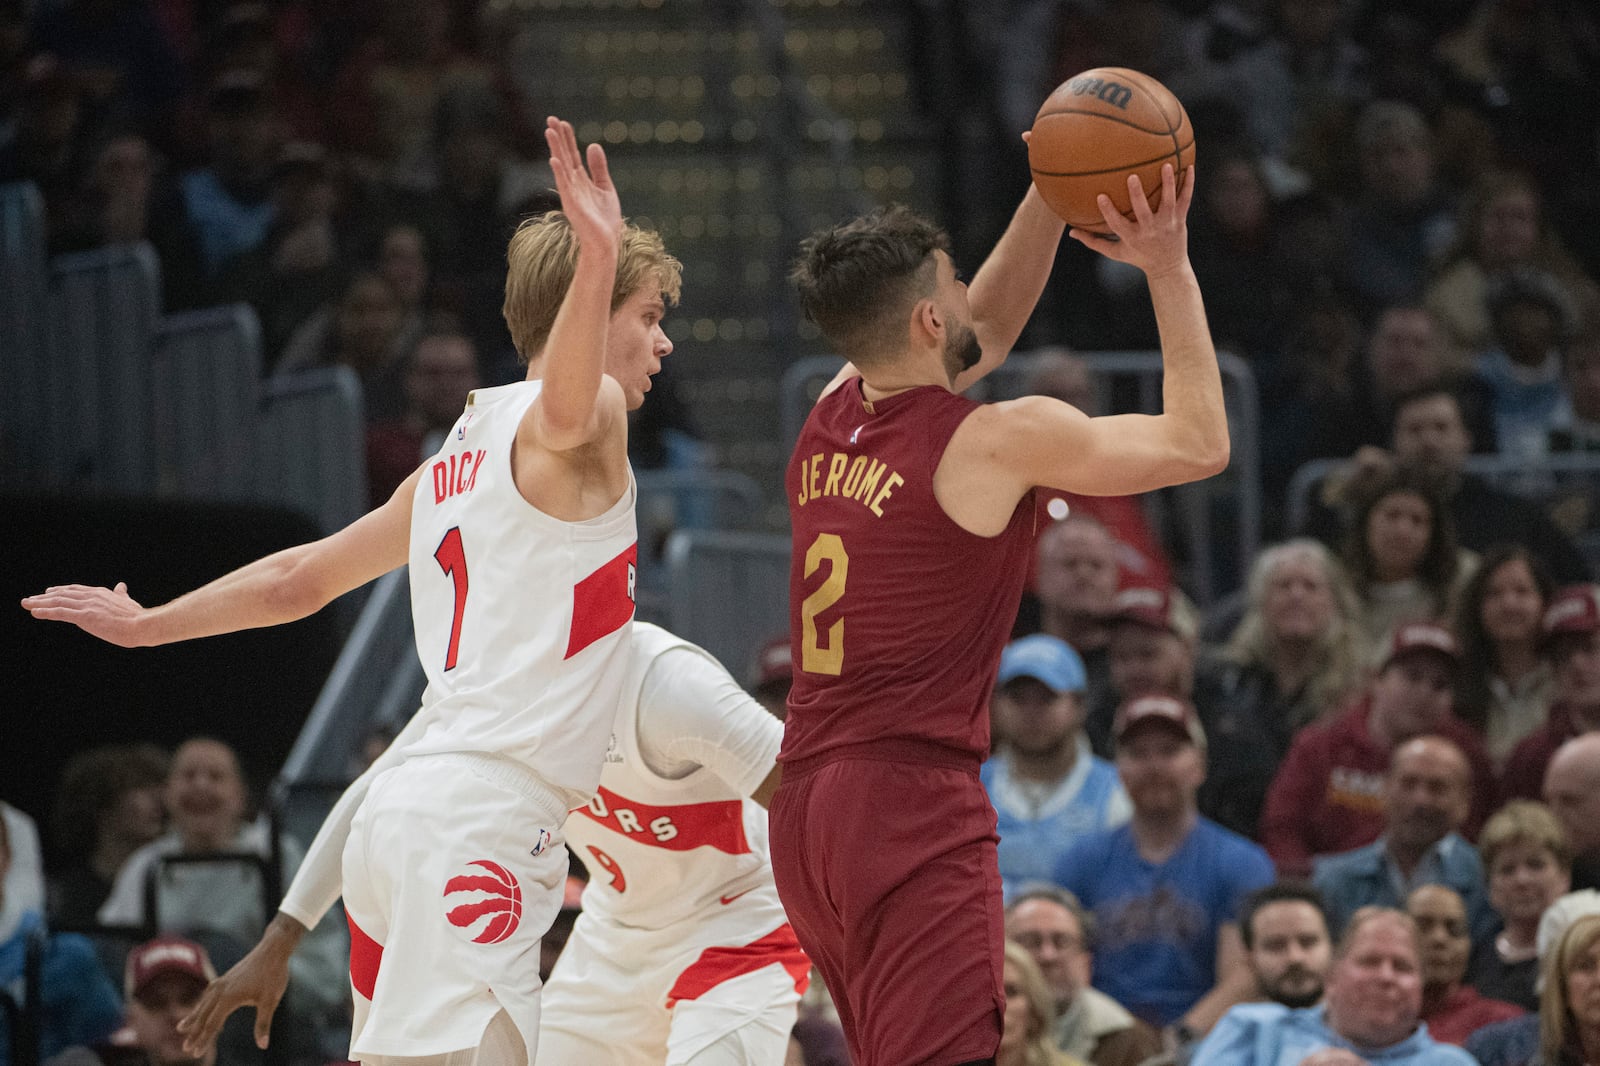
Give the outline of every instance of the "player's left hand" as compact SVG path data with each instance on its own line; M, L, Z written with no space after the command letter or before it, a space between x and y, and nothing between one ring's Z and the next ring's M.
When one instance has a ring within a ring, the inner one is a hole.
M1069 231L1069 235L1091 249L1112 259L1138 267L1151 279L1183 267L1187 261L1187 215L1192 202L1195 179L1195 167L1189 166L1179 189L1178 177L1170 163L1162 167L1162 194L1159 208L1152 211L1138 174L1129 174L1127 181L1134 217L1131 221L1117 210L1108 195L1099 195L1098 202L1106 226L1116 239L1111 239L1075 228Z
M254 1034L257 1047L267 1049L271 1022L289 981L288 952L267 937L226 972L208 984L196 1006L176 1026L184 1038L184 1050L189 1054L199 1057L212 1045L227 1018L241 1007L254 1006L256 1011Z
M578 146L572 124L551 115L547 120L546 140L551 152L550 161L564 213L572 226L581 248L587 243L610 242L614 247L622 230L622 216L618 194L611 179L604 150L599 144L590 144L587 149L587 167Z
M20 605L36 618L69 622L98 638L123 647L136 647L144 645L139 633L139 622L147 610L128 595L126 583L119 583L113 588L72 585L50 587L43 594L23 598Z

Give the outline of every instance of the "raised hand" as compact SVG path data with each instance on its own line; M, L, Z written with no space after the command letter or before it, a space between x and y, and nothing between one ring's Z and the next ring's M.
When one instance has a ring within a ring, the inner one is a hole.
M608 242L614 246L620 235L623 224L619 198L612 182L603 148L598 144L588 145L587 166L578 146L572 125L551 115L547 120L546 140L551 152L550 161L563 211L571 224L581 247L592 242Z
M1127 180L1135 218L1130 221L1114 207L1110 198L1103 194L1097 198L1106 224L1116 241L1083 230L1071 229L1069 235L1084 245L1109 258L1138 267L1149 277L1159 276L1182 266L1187 261L1187 236L1186 219L1193 196L1195 173L1193 165L1188 168L1181 191L1172 164L1165 164L1162 170L1163 190L1159 209L1152 211L1138 175L1130 174Z
M144 644L138 633L138 624L146 610L128 595L126 583L118 583L113 589L77 585L53 586L41 594L24 598L20 604L36 618L69 622L98 638L123 647L138 647Z

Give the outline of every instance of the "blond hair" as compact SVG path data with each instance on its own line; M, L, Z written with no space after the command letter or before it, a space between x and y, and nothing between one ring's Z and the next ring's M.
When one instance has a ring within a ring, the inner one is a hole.
M508 266L503 313L519 358L525 362L537 356L545 345L576 268L578 244L567 217L557 210L523 220L511 238L507 251ZM676 305L681 291L682 263L666 252L659 234L624 223L610 308L613 314L629 297L648 286L656 286L667 304Z
M1566 930L1549 959L1544 962L1544 978L1539 1007L1541 1052L1540 1058L1543 1063L1556 1064L1568 1060L1578 1041L1577 1024L1571 1013L1568 1001L1568 976L1576 958L1591 949L1600 938L1600 914L1590 914L1576 919ZM1576 1061L1582 1061L1581 1051Z
M1547 805L1532 800L1515 800L1506 804L1489 819L1480 834L1478 845L1485 872L1491 870L1499 853L1512 844L1523 843L1548 851L1561 869L1570 870L1573 858L1571 846L1564 828Z
M1027 1001L1032 1023L1027 1031L1023 1059L1024 1066L1085 1066L1080 1062L1062 1052L1055 1046L1053 1032L1056 1020L1056 1012L1051 992L1037 964L1027 949L1013 940L1007 939L1004 945L1005 961L1014 967L1020 980L1022 994Z
M1359 624L1360 602L1339 561L1322 543L1310 538L1296 538L1268 547L1259 553L1247 579L1247 610L1223 653L1226 659L1244 666L1268 666L1270 637L1263 614L1268 585L1275 571L1287 562L1304 558L1317 566L1329 586L1334 608L1332 621L1318 640L1317 668L1305 687L1306 703L1316 714L1289 724L1297 728L1338 710L1343 700L1361 681L1362 638Z

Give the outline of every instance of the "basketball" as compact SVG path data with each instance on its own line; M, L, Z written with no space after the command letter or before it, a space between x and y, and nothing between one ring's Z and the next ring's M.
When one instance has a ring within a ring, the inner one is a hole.
M1049 96L1037 113L1028 147L1031 178L1046 202L1069 226L1106 235L1107 228L1095 198L1103 192L1126 217L1133 218L1126 176L1137 173L1153 210L1159 207L1162 194L1161 171L1164 164L1173 164L1179 184L1195 157L1194 130L1180 101L1157 80L1130 69L1105 67L1088 70L1066 81Z

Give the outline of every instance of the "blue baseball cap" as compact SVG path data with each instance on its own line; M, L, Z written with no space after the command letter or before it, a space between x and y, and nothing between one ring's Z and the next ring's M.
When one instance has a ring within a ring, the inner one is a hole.
M1082 693L1086 686L1086 673L1081 658L1071 646L1058 638L1044 634L1035 634L1010 643L1003 651L997 682L1003 685L1022 676L1038 680L1057 693Z

